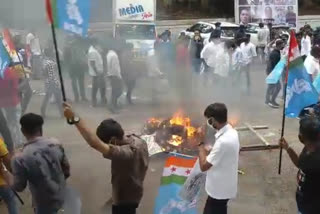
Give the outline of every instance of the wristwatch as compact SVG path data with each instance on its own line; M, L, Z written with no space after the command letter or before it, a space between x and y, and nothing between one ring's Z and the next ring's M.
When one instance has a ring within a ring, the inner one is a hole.
M74 125L80 122L80 118L76 116L74 118L70 119L67 120L68 124L73 125Z
M200 146L204 145L204 142L200 142L198 145L199 148Z

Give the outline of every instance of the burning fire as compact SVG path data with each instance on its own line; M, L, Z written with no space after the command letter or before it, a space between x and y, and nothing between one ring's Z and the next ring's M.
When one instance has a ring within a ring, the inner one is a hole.
M174 146L178 146L182 144L183 140L181 136L176 135L172 135L171 139L168 141L168 143Z
M175 114L170 121L170 124L173 125L180 125L184 126L187 131L187 135L189 137L187 138L192 137L195 135L197 129L195 127L191 126L191 119L188 117L184 117L182 113L180 112L179 112Z
M149 124L158 125L161 123L161 120L157 118L152 118L148 119L148 122Z

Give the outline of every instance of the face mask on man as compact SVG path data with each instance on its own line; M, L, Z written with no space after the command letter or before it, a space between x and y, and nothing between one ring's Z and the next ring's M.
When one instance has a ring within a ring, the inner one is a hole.
M217 126L214 124L216 124L216 120L212 117L208 119L207 122L207 126L214 131L217 132Z

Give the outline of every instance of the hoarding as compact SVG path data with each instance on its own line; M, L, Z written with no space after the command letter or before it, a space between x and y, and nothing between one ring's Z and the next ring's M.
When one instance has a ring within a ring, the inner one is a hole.
M298 0L235 0L235 18L237 23L246 25L250 23L271 23L274 25L285 25L291 27L297 27L298 11Z
M153 0L114 0L115 4L115 15L116 21L147 21L151 22L155 20L155 1Z

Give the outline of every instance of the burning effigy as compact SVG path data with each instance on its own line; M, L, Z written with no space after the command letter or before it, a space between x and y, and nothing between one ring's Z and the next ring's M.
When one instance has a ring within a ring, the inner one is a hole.
M161 147L163 151L170 152L177 152L187 154L196 152L195 146L197 145L199 138L197 131L196 125L192 123L190 117L185 116L182 111L176 113L170 118L165 119L155 118L150 118L146 123L143 130L144 135L154 135L154 141Z

